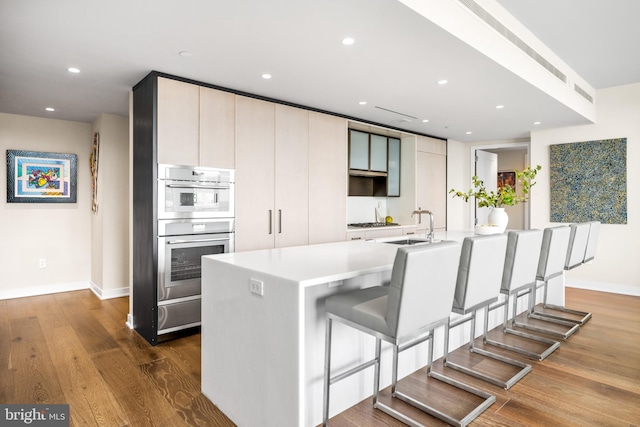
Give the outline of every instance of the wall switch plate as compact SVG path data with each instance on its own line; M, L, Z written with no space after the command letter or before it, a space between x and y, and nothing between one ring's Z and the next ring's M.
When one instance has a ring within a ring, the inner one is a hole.
M254 279L250 279L250 289L251 293L252 293L262 296L264 295L264 284L262 281Z

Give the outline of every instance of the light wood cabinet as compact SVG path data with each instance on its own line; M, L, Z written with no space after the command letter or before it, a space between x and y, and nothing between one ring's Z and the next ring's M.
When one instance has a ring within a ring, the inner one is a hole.
M160 164L199 165L199 103L200 91L198 86L170 79L159 77L158 82L157 121L157 159Z
M430 210L434 215L434 227L437 229L446 229L446 199L447 195L446 182L446 155L417 151L417 205L423 209ZM423 230L429 227L429 220L428 215L422 215L422 223L417 225L419 230Z
M236 100L236 210L235 216L236 222L235 245L236 251L243 251L273 247L274 243L273 216L275 188L274 176L275 166L275 107L273 103L263 101L237 95Z
M309 184L309 111L277 104L275 108L275 192L274 215L274 229L275 247L282 247L300 245L305 245L309 243Z
M231 169L235 169L235 95L231 93L200 86L199 125L199 165L202 166Z
M235 243L236 251L241 251L308 244L309 216L308 185L308 151L309 115L308 111L245 97L237 96L236 164L236 230Z
M347 208L347 121L341 118L311 111L309 117L309 235L309 244L316 244L346 240Z

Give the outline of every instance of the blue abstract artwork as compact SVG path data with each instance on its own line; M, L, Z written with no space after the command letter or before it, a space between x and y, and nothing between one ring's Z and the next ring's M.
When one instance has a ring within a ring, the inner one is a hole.
M550 145L550 222L575 223L596 220L606 224L627 224L627 153L626 138L611 139Z

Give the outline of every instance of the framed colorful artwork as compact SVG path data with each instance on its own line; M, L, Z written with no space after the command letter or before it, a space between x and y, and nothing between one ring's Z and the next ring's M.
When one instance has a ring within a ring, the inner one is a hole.
M76 203L77 183L77 155L73 154L12 150L7 150L7 203Z

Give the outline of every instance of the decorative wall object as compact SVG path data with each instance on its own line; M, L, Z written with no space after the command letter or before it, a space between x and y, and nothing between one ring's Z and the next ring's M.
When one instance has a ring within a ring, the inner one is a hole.
M92 148L92 152L90 156L90 167L92 179L92 211L97 214L98 206L98 186L99 146L99 133L95 131L94 135Z
M7 203L76 203L77 155L71 154L13 150L7 150Z
M508 184L513 190L517 190L516 187L516 173L512 171L508 172L498 172L497 179L497 184L498 188L501 188Z
M550 222L571 223L598 220L605 224L627 224L627 184L626 171L627 159L626 138L612 139L550 145Z

